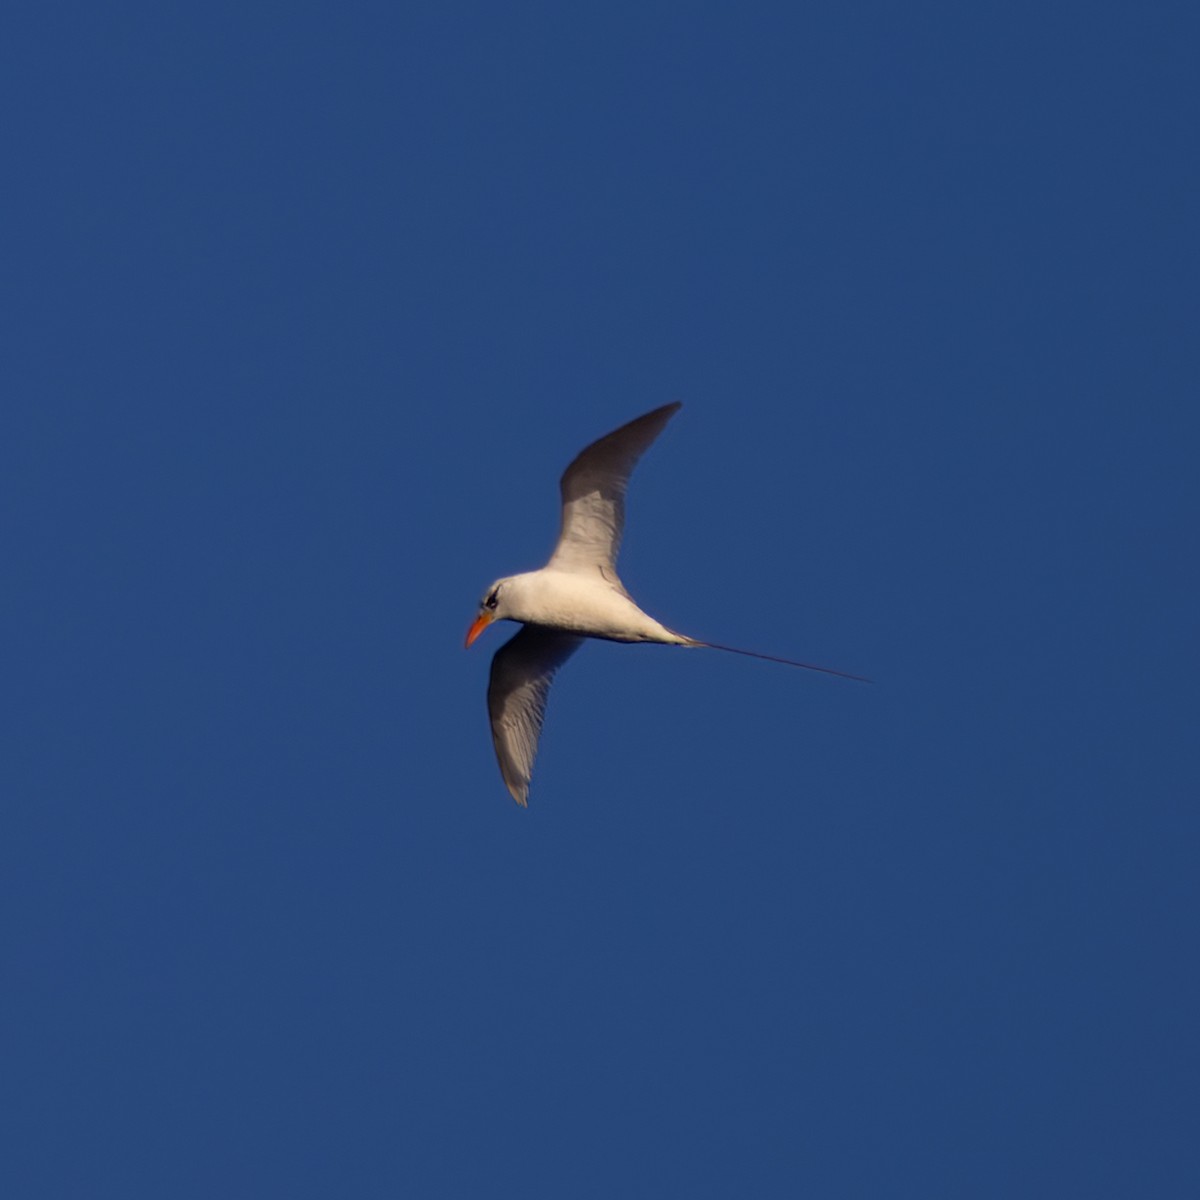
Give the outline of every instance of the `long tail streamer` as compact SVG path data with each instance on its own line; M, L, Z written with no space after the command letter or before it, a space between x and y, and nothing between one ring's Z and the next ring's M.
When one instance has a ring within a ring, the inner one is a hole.
M692 644L699 647L710 648L813 671L824 673L859 682L872 683L870 679L844 671L729 646L691 638Z

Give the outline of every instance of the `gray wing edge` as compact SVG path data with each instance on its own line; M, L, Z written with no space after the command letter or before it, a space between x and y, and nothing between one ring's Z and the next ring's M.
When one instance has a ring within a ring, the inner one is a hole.
M560 480L562 515L559 537L550 561L570 562L581 557L586 561L597 546L607 543L609 562L615 564L623 534L625 519L625 497L630 477L640 458L659 436L669 421L682 406L681 402L672 402L636 418L585 447L569 465ZM589 511L585 501L593 496L601 503Z
M488 707L495 751L504 783L517 804L525 808L549 692L554 675L584 640L580 637L542 626L526 625L497 651L492 660L488 691Z

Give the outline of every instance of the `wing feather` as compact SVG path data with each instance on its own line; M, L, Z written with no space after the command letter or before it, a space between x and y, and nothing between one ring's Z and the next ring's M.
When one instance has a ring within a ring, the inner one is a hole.
M523 807L527 805L528 790L542 726L549 689L555 673L578 647L584 639L551 628L527 624L499 649L492 660L488 693L488 706L496 755L505 784L516 802Z
M570 464L561 479L562 521L559 539L548 566L583 573L600 569L615 578L615 566L624 528L626 492L629 478L637 462L682 404L675 402L656 409L630 422L586 447Z

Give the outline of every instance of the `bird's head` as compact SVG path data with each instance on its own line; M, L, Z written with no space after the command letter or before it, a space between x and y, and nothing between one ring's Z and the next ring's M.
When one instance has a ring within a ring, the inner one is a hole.
M490 624L497 620L504 619L510 615L506 609L505 586L510 580L502 579L493 583L487 590L481 600L477 614L466 635L465 646L469 647Z

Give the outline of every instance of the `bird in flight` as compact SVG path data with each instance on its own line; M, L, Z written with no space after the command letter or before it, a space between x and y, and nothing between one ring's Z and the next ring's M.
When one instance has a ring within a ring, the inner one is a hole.
M522 622L522 628L495 653L490 670L488 707L495 750L503 779L515 802L525 807L551 679L586 638L718 649L866 682L861 676L696 639L672 631L638 608L619 578L616 563L624 526L626 489L634 466L682 405L677 402L657 408L588 445L570 464L561 479L562 518L558 543L544 568L496 580L487 590L465 638L467 648L496 620Z

